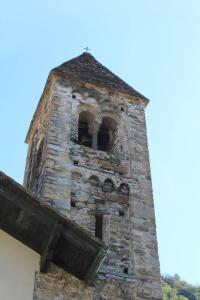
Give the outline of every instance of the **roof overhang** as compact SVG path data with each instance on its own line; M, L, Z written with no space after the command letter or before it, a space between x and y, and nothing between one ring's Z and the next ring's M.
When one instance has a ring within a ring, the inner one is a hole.
M80 279L87 280L92 280L94 277L107 254L106 249L102 242L91 235L85 230L55 210L46 205L29 191L1 172L0 173L0 228L27 246L41 255L40 268L42 272L48 271L49 262L52 262Z

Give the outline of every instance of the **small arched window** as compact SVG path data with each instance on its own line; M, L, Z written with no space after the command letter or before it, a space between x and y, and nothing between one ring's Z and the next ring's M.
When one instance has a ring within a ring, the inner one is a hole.
M89 147L92 147L92 136L89 132L89 125L91 121L91 114L85 111L84 111L79 114L78 132L78 142L81 146L82 145Z
M105 151L109 151L111 150L115 140L116 139L117 123L115 120L109 117L103 117L102 120L102 122L99 129L97 142L98 150Z
M130 189L128 184L124 183L120 184L120 185L118 189L119 192L124 195L128 196L129 195L129 191Z
M110 179L106 179L104 182L103 186L102 187L103 191L106 192L113 192L115 188L113 181Z
M99 179L96 175L92 175L89 179L90 184L93 186L99 186L100 182L99 183Z

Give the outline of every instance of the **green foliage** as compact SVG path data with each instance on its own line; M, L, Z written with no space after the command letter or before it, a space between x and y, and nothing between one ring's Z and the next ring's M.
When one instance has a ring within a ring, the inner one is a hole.
M163 300L200 300L200 286L195 286L190 284L185 281L181 280L180 276L177 274L173 275L175 276L170 276L168 275L162 276L163 297Z

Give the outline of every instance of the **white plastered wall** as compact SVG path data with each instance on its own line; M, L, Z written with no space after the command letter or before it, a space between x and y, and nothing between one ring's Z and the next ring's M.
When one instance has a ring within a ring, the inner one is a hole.
M35 252L18 241L0 229L0 299L5 300L32 300L33 298L34 281L35 273L38 269L40 256Z

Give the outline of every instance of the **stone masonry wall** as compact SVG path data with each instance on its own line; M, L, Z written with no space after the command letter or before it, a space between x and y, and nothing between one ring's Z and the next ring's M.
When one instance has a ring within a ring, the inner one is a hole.
M149 299L154 300L161 299L160 286L160 281L154 278L142 279L141 280L132 278L116 276L108 277L98 274L98 277L93 281L95 282L89 284L79 280L67 273L53 266L49 273L43 274L37 272L35 278L35 283L33 299L36 300L102 300L145 300Z
M101 215L103 224L103 240L109 247L109 255L92 286L90 286L55 268L47 275L37 274L35 287L34 300L57 299L162 299L154 210L144 111L144 105L139 99L135 99L119 94L113 94L106 90L89 85L55 78L51 86L51 93L44 98L40 113L35 118L29 140L29 151L25 179L25 184L50 205L52 205L93 234L95 235L96 215ZM113 120L114 136L113 146L109 153L97 150L77 144L79 116L81 112L87 112L91 119L91 132L98 130L103 118ZM36 141L43 141L42 151L37 145ZM35 168L41 171L37 173L33 171ZM37 155L41 156L38 160Z

